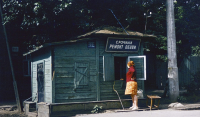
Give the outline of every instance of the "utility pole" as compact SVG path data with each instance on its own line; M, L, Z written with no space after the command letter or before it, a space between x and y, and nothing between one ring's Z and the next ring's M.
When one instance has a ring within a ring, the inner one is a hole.
M179 96L179 87L178 72L177 61L176 44L175 28L174 11L174 0L166 0L167 14L167 44L168 50L167 48L168 56L168 71L169 87L169 96L172 102L174 102L176 101L178 96Z
M0 13L1 17L0 21L1 21L2 21L0 26L4 27L3 28L3 30L5 38L7 48L9 59L11 69L13 81L13 84L15 95L17 106L19 112L22 112L20 102L18 91L17 84L15 78L13 67L12 60L10 52L10 49L7 37L6 28L5 30L5 25L2 24L2 23L3 21L3 17L1 3L0 1Z

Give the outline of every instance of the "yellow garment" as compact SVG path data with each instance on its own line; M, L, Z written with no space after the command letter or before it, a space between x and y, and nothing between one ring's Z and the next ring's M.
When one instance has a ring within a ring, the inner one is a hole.
M125 95L137 95L137 82L134 81L130 81L126 83L126 86Z

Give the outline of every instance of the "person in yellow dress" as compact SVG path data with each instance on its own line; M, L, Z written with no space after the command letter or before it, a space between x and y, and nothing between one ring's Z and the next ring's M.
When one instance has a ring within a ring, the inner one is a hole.
M137 87L136 72L135 68L134 64L135 65L133 61L129 61L127 65L128 69L128 71L126 75L126 84L125 95L130 95L132 99L132 103L133 103L132 107L130 107L130 109L135 110L139 109L138 108L138 104L137 91Z

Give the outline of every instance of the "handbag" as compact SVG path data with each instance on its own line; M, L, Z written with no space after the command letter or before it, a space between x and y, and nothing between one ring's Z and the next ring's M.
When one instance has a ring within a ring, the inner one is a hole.
M137 97L140 98L144 98L143 94L143 90L142 89L138 89L137 92Z

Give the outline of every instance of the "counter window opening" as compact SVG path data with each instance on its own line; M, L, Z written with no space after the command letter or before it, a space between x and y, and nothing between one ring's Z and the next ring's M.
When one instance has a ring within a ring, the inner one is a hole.
M104 73L103 80L106 81L120 80L122 77L125 81L126 79L126 72L128 71L127 66L127 62L130 61L134 61L136 70L136 74L137 80L146 80L146 56L135 56L121 57L105 56L103 56L103 75Z

